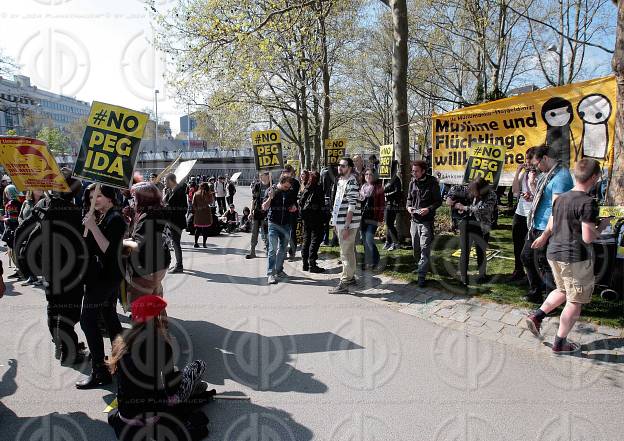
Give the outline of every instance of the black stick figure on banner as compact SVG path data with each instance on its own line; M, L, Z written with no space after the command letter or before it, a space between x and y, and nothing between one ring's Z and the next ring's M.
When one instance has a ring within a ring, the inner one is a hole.
M547 126L547 130L545 144L555 151L555 157L561 162L564 167L569 168L571 155L570 150L570 139L572 135L570 125L573 119L573 108L571 102L561 97L553 97L544 103L541 110L541 116Z
M605 96L601 94L592 94L583 98L579 103L577 107L577 111L579 116L583 122L583 133L580 148L581 157L588 157L602 160L606 159L609 142L608 121L611 115L612 109L612 105L609 99ZM577 159L579 159L579 153L577 150Z

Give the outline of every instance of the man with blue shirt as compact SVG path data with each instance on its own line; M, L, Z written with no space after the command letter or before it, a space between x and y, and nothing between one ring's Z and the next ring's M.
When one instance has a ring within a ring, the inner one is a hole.
M547 227L552 210L553 203L559 195L572 189L574 184L569 170L561 165L556 158L552 149L546 146L540 146L535 149L531 164L539 170L541 174L538 179L536 192L528 219L529 232L522 253L522 259L529 285L529 290L525 299L530 302L539 303L543 301L543 290L549 292L555 289L555 284L552 272L546 256L546 248L534 249L532 245L536 238L540 236Z

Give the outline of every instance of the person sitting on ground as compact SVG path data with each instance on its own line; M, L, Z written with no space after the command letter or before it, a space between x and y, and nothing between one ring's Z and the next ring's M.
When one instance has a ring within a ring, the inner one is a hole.
M251 214L250 216L251 211L250 211L249 207L244 207L243 212L243 214L239 224L239 231L247 233L251 232Z
M153 433L158 430L172 435L171 440L188 441L204 439L208 433L207 427L208 419L198 409L209 401L215 395L215 390L208 391L208 384L201 379L206 367L205 362L201 360L195 360L184 367L182 371L176 371L173 347L163 317L167 303L160 297L146 295L132 302L133 320L133 327L114 341L112 352L107 364L110 371L117 378L117 396L118 408L110 412L108 420L120 441L147 439L147 431Z
M594 255L592 244L610 224L611 218L598 219L599 208L597 203L588 193L601 177L600 165L596 160L585 158L577 162L574 169L576 184L571 190L560 195L554 202L546 229L533 241L532 248L537 249L547 246L547 256L557 288L551 292L539 309L526 318L527 327L536 337L540 337L541 324L546 315L565 303L561 316L558 329L552 349L555 354L575 353L581 348L578 344L567 341L567 337L580 316L583 305L590 303L595 284L594 263Z
M235 209L235 204L229 204L229 210L225 212L221 219L226 225L226 230L228 234L235 232L237 227L239 223L239 216Z

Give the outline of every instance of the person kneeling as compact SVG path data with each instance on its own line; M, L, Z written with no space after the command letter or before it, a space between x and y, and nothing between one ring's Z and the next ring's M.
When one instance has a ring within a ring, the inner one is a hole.
M131 330L115 340L111 356L108 362L110 371L117 376L117 395L118 407L109 414L108 420L120 441L159 438L156 434L160 431L175 435L174 440L187 441L203 439L208 435L207 427L208 419L198 408L210 400L215 393L214 390L207 391L207 383L200 380L206 368L204 361L196 360L188 364L181 372L174 370L173 351L163 318L167 303L159 296L148 295L139 298L132 303L133 318L134 324Z

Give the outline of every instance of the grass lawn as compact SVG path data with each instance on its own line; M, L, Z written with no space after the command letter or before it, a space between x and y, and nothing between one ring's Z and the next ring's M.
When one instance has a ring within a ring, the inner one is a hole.
M526 287L508 284L504 282L514 270L513 245L511 234L511 217L500 216L498 229L491 232L490 249L499 251L498 257L494 257L488 261L487 274L492 277L490 283L478 285L473 284L477 273L476 257L470 257L470 269L472 282L467 292L458 284L456 276L459 258L451 255L460 248L458 234L444 232L436 234L433 248L431 272L428 277L429 286L457 294L474 296L487 301L534 309L536 305L523 301L522 297L526 294ZM383 242L378 240L378 248L381 255L384 274L399 279L416 282L418 276L413 272L416 267L411 249L402 249L389 252L382 250ZM595 292L591 304L583 309L582 319L607 326L624 327L624 302L609 302L604 300ZM338 256L340 250L336 247L321 247L322 251ZM363 246L357 245L358 263L363 260ZM441 208L438 216L448 216L448 210Z

